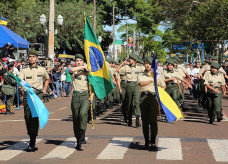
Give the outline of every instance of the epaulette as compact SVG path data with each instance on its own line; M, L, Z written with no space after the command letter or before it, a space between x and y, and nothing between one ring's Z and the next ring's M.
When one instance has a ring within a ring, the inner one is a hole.
M28 68L28 65L27 65L23 67L23 69Z
M223 74L223 72L222 71L218 71L218 74Z

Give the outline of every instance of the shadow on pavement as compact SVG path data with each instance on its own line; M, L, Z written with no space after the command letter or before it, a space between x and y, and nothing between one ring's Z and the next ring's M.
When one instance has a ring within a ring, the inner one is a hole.
M12 141L4 141L0 143L0 150L6 149L8 147L18 142Z

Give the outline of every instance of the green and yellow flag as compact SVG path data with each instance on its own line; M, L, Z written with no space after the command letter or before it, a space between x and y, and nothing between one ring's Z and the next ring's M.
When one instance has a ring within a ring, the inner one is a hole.
M84 39L84 47L85 55L88 67L90 71L88 78L95 91L96 95L99 99L103 99L114 87L110 73L108 69L108 66L106 62L105 57L102 50L97 38L87 17L85 17Z

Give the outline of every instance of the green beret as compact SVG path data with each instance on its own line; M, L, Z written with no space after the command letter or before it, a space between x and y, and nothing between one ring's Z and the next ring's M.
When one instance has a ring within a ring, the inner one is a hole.
M213 60L218 60L218 57L216 56L211 56L210 58Z
M110 63L110 59L105 58L107 59L105 60L109 63Z
M118 65L121 63L117 60L116 62L115 60L115 64Z
M38 52L34 49L30 49L28 53L30 55L34 55L38 56Z
M207 59L203 60L207 63L209 63L209 60Z
M131 58L135 60L136 62L138 60L138 56L136 54L132 53L129 55L129 58Z
M220 64L217 62L213 62L212 60L211 65L211 67L213 67L217 69L221 68L220 67Z
M166 62L169 64L170 64L174 65L175 61L175 59L171 58L169 58L169 60L168 58Z
M153 58L149 56L148 56L144 58L144 62L148 62L148 63L152 64L152 62Z
M76 60L78 58L83 60L84 62L85 59L83 55L81 54L76 54L75 57Z
M143 64L144 62L140 56L138 56L137 62Z
M173 59L175 59L175 62L180 62L180 59L176 56L174 56Z

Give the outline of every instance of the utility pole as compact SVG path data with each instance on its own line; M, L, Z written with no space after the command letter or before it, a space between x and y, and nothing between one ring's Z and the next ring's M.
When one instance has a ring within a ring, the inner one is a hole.
M54 58L54 21L55 15L54 8L55 2L54 0L50 0L49 3L50 3L49 6L50 4L49 15L49 25L48 40L48 57L52 59L53 60ZM47 66L52 67L53 61L52 62Z
M127 58L129 57L128 52L128 22L126 25L126 37L127 39L126 44Z
M93 0L93 29L96 35L96 0Z
M113 5L113 60L115 60L115 5Z
M140 57L140 33L139 31L138 40L138 54Z
M133 34L133 53L135 53L136 40L135 33L135 29L134 27Z

